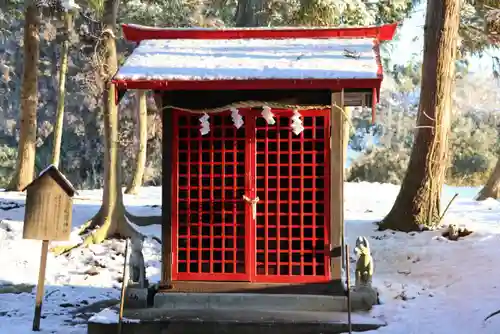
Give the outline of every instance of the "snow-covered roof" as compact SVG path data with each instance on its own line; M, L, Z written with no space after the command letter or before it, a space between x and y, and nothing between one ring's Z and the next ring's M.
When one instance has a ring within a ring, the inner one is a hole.
M165 39L143 40L115 75L114 80L133 81L143 80L152 81L176 81L231 80L273 79L379 79L380 69L377 52L372 38L289 38L285 39Z

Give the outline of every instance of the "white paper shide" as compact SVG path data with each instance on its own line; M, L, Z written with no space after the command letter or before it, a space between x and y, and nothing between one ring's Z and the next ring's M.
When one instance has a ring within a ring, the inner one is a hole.
M304 129L303 124L301 118L301 114L296 110L294 110L294 112L292 118L291 117L292 122L291 126L292 130L295 135L299 135Z
M231 108L231 116L234 126L238 129L242 127L244 123L242 115L240 114L238 109L236 108Z
M202 136L203 136L209 133L210 131L210 125L209 120L210 116L206 113L202 114L204 115L199 119L201 125L200 130L199 130Z
M265 119L268 125L274 125L275 123L274 115L272 112L270 107L269 106L265 106L261 109L263 109L261 113L262 117Z

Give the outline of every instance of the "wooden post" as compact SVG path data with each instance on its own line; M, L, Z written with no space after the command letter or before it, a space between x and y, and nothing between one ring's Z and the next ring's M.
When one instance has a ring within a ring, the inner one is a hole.
M40 262L39 275L37 287L35 308L32 331L40 331L40 322L41 316L42 304L44 293L44 285L46 268L48 252L49 240L43 240L42 242Z
M125 242L124 262L122 279L122 283L121 294L119 310L118 325L118 334L121 334L122 332L123 315L124 307L125 296L128 278L127 272L128 266L127 266L129 243L129 239L126 239Z
M344 263L345 264L346 276L346 281L347 291L346 289L347 297L347 301L348 321L348 333L351 334L352 332L352 306L351 299L350 278L350 272L349 251L349 247L350 246L346 245L344 246L346 257L346 259Z
M331 261L331 279L335 281L341 281L341 274L343 265L342 260L344 251L342 247L343 243L344 209L343 197L344 175L344 127L346 126L343 112L344 102L343 90L339 92L332 93L332 105L330 119L331 126L330 149L330 247L332 252Z

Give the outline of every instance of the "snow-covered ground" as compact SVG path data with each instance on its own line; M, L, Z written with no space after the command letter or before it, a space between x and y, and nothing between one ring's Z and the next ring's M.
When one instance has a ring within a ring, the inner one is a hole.
M493 200L476 202L472 199L478 189L445 187L443 202L447 203L456 191L461 194L451 207L444 223L463 224L475 233L456 242L441 238L439 231L408 234L376 231L373 222L381 219L390 209L398 191L398 186L382 184L359 183L346 185L346 198L347 240L351 245L358 235L369 236L375 262L374 284L380 289L383 305L375 307L371 314L388 322L389 326L379 329L376 333L402 334L439 333L445 334L500 333L500 315L484 322L484 318L500 308L500 202ZM118 298L123 261L124 244L116 241L76 251L69 256L56 257L49 255L46 279L46 289L43 307L42 332L58 334L82 334L86 332L85 319L75 314L75 310L98 301ZM7 284L33 284L37 282L41 241L22 240L22 223L24 212L24 194L0 192L0 334L30 334L34 307L34 290L21 294L3 293ZM136 215L160 214L161 188L142 188L140 194L135 196L125 195L125 201L129 210ZM74 230L98 211L101 191L81 191L74 203ZM160 245L151 238L145 242L145 255L150 281L157 281L160 269ZM159 226L153 226L142 230L150 236L159 235Z

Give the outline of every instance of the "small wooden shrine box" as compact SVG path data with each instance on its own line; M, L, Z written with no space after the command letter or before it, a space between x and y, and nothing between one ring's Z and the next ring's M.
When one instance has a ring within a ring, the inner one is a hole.
M72 212L72 198L76 192L73 186L55 165L50 165L42 171L38 177L23 190L27 191L23 236L24 239L59 241L64 241L69 240L71 230Z
M153 90L162 114L162 220L162 292L231 292L346 295L342 278L344 251L344 140L347 124L344 118L344 107L371 105L374 111L380 93L383 71L380 55L380 42L393 39L397 24L373 27L335 28L179 29L123 25L125 39L139 44L111 80L118 90L117 99L127 90ZM201 134L200 112L209 116L209 132ZM304 129L299 134L291 131L298 116ZM264 107L268 107L275 121L270 123L263 117ZM234 111L244 120L244 125L236 127Z

